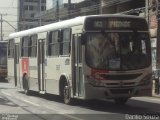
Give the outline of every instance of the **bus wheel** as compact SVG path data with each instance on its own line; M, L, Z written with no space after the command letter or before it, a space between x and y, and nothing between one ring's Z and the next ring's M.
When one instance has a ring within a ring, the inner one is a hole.
M127 102L128 98L115 98L114 100L116 104L121 105L123 105Z
M27 75L24 75L23 80L23 85L24 93L27 95L29 95L29 90L28 77Z
M70 104L71 102L71 95L69 85L68 87L67 82L64 86L63 93L63 99L65 104Z

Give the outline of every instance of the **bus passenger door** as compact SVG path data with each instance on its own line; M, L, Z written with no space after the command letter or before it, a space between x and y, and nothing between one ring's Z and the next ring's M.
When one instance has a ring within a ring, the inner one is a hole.
M82 97L84 94L84 89L83 74L82 58L82 51L81 38L81 34L76 34L73 36L72 45L72 62L73 60L72 67L72 76L73 80L72 78L73 92L74 96L77 96Z
M45 46L44 41L45 40L41 39L39 40L38 41L38 51L37 55L38 55L37 59L38 67L38 84L39 92L41 93L45 93L45 85L44 70L45 66L44 65L44 61L45 57L44 52L45 54L44 49L44 44Z
M20 80L19 76L20 78L19 74L20 70L19 69L19 44L15 44L15 49L14 62L14 76L15 86L17 86L21 87L20 84L21 86L20 82Z

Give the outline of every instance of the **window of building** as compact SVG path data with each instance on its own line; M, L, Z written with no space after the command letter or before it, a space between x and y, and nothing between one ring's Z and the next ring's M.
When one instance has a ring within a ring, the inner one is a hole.
M34 7L30 5L29 8L30 11L33 11Z
M30 28L34 28L34 26L32 25L30 25Z
M24 10L28 10L28 6L26 4L24 7Z
M30 2L34 2L34 0L27 0Z
M33 19L35 14L33 13L32 13L31 16Z
M45 11L46 10L46 6L41 6L41 11Z
M41 0L42 3L46 3L46 0Z
M14 56L14 39L10 39L12 40L9 40L8 45L8 58L13 58Z

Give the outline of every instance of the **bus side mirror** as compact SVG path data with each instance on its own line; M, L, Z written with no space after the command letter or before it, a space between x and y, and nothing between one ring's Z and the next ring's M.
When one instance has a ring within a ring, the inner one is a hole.
M81 37L81 44L84 45L86 41L86 37L87 39L86 34L82 34Z

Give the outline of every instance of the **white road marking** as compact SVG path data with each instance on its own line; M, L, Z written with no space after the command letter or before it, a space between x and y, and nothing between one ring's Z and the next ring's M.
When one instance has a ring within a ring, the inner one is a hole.
M8 96L12 97L11 94L3 92L2 91L3 94Z
M26 102L35 106L40 107L40 105L27 100L24 100L20 99L25 102Z
M27 100L21 99L18 98L14 96L16 99L20 100L33 105L36 106L40 106L40 105ZM3 94L8 96L13 97L11 94L4 92L2 92Z
M49 108L51 107L43 106L48 109L53 110L56 112L58 112L56 113L72 119L77 120L85 120L71 115L69 115L67 113L67 111L61 110L59 111L57 110ZM16 99L20 100L33 105L36 106L40 107L40 105L27 100L24 100L17 98L14 96ZM13 97L11 94L4 92L2 92L3 94L8 96Z
M85 120L71 115L69 115L67 113L67 111L63 110L58 111L58 110L53 109L47 106L45 106L45 108L56 111L57 113L66 117L71 118L75 120Z

